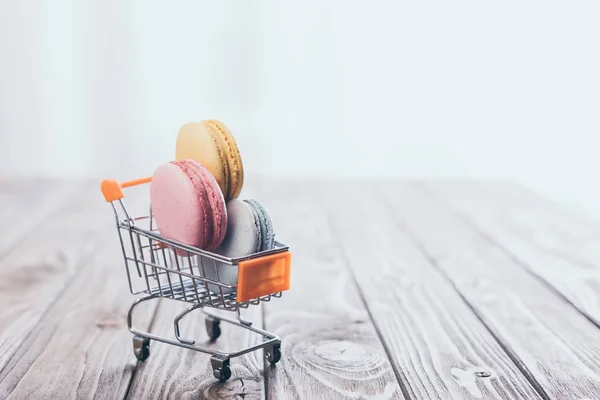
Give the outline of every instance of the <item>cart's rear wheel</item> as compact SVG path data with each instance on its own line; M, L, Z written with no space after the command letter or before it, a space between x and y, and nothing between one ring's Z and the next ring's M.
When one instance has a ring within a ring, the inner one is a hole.
M225 382L231 377L230 360L226 358L219 356L211 356L211 365L213 369L213 376L221 382Z
M216 318L211 317L207 317L205 320L205 324L207 333L211 341L215 341L221 334L220 324L220 320Z
M150 339L139 336L134 336L133 340L134 354L136 358L140 361L145 361L149 357L150 353L149 347Z
M224 382L228 380L231 376L231 370L229 366L224 366L223 368L218 371L218 377L216 370L214 373L215 378L219 380L220 382Z
M281 353L280 344L275 344L277 345L274 345L270 348L266 348L265 351L265 356L271 365L274 365L281 360Z

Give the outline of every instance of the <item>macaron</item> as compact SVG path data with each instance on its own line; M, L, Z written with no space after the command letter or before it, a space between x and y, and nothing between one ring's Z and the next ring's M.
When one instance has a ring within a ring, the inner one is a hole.
M244 177L243 166L240 153L236 142L228 128L222 122L215 120L206 120L196 123L188 123L182 126L177 137L176 148L176 160L191 159L196 160L205 167L214 175L226 201L238 197L242 189Z
M254 213L259 222L260 226L260 239L261 237L260 243L257 243L257 248L256 252L258 252L272 249L274 247L275 235L271 218L266 208L258 201L253 199L245 200L244 201L251 209Z
M262 204L255 200L245 200L233 199L226 203L228 218L227 234L221 245L214 252L232 258L239 257L271 249L274 244L274 239L275 235L272 222L267 210Z
M153 174L150 191L152 211L161 235L165 237L191 246L206 250L214 250L223 242L226 232L228 220L224 198L214 176L198 162L193 160L181 160L160 165ZM180 256L187 252L177 251Z
M227 233L222 243L214 252L231 258L240 257L272 249L275 241L275 235L272 222L267 210L261 203L255 200L246 200L232 199L226 203L228 218ZM205 265L206 277L213 280L230 285L237 285L237 267L217 262L209 265ZM219 294L219 286L210 284L209 289ZM223 288L223 293L231 293L233 289ZM218 280L216 268L218 268Z

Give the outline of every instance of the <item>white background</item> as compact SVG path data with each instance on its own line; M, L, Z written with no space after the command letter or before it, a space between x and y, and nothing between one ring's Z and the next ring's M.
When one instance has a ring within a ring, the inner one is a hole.
M596 1L478 1L428 2L323 0L303 1L141 1L104 0L86 1L0 0L0 175L116 178L123 180L151 174L156 164L173 158L177 131L184 122L219 118L231 128L242 151L247 175L335 178L378 177L425 178L506 178L515 180L588 214L600 216L600 193L596 177L600 168L600 4Z

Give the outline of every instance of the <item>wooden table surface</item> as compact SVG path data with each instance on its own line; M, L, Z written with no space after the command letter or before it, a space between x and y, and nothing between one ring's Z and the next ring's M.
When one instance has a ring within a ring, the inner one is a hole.
M266 366L260 351L231 360L233 376L225 385L214 381L207 355L152 341L150 359L139 364L132 352L132 336L126 326L126 313L135 297L129 292L111 207L100 197L99 182L0 181L0 364L0 398L39 399L93 398L98 399L204 398L277 399L393 398L419 399L600 399L600 225L571 214L561 207L521 187L501 182L248 182L242 196L259 198L271 212L279 239L289 243L293 254L292 288L279 299L247 309L243 316L282 338L282 361L274 367ZM186 307L185 303L163 300L148 305L136 315L136 324L161 334L172 334L174 316ZM224 324L222 337L210 346L231 350L257 342L257 336ZM184 323L185 333L207 343L202 312ZM147 189L125 196L128 203L147 206Z

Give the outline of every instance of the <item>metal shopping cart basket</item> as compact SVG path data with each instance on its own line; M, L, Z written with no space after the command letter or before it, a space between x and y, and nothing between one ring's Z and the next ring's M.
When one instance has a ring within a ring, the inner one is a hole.
M134 353L138 360L145 361L149 356L149 344L151 339L196 351L211 354L211 364L215 378L224 382L231 376L230 359L260 349L265 349L265 358L273 365L281 358L280 338L273 334L253 326L252 323L241 318L240 309L281 297L282 291L289 290L291 254L287 245L276 241L274 249L238 258L230 258L193 247L163 237L155 226L150 208L148 214L137 217L130 215L123 201L124 196L122 189L152 181L149 177L121 183L114 180L106 180L101 183L101 189L106 201L111 203L114 213L131 293L135 295L145 295L134 301L129 310L127 320L128 328L134 335L133 341ZM191 312L200 308L206 315L205 323L209 338L214 341L221 334L220 321L226 322L262 335L263 342L232 353L222 352L200 345L194 340L181 337L179 321ZM174 318L174 338L161 336L133 327L133 311L142 302L160 297L190 303L189 307ZM219 278L219 268L225 266L231 268L237 266L237 284L226 283ZM229 318L209 312L205 307L235 312L235 317ZM216 271L216 279L205 271L210 268Z

